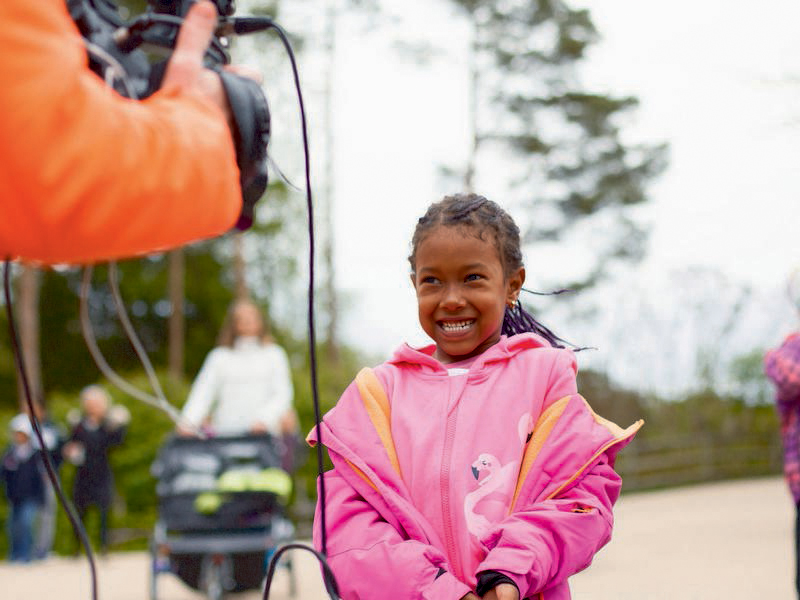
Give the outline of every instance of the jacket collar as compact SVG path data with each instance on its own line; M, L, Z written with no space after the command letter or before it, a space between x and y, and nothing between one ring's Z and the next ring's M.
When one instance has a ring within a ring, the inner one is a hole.
M478 356L469 371L478 372L491 363L507 360L525 350L544 347L549 347L549 343L541 337L533 333L516 334L510 337L503 335L497 343ZM414 348L407 344L403 344L395 352L388 362L401 368L414 368L431 373L447 374L447 365L443 364L433 357L436 347L434 343L420 348Z

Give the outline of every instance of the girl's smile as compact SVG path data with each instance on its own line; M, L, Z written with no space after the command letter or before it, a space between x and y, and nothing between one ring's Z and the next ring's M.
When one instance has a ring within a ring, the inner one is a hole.
M443 329L445 333L452 334L457 334L466 332L476 321L473 319L467 320L449 321L443 320L437 324Z
M434 356L443 363L455 362L478 355L499 340L506 305L514 301L524 280L524 269L519 269L510 277L506 278L493 237L481 239L473 229L461 226L438 226L419 243L416 254L415 271L411 278L417 293L420 325L435 342L437 347Z

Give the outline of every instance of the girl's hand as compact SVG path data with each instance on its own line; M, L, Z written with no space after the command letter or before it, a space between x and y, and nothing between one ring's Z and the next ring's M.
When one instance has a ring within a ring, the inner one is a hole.
M460 600L481 600L480 597L475 594L471 592L470 592L463 596L462 596Z
M519 592L515 585L507 583L502 583L490 590L483 596L483 600L519 600Z
M267 426L261 422L257 422L252 424L248 432L253 435L262 435L268 432Z

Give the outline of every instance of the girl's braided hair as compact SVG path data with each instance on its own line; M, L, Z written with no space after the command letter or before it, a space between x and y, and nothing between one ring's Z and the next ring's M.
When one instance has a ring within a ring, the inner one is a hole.
M523 266L522 254L520 244L520 231L510 215L494 202L478 194L467 193L446 196L440 201L431 205L425 214L418 220L411 243L412 250L408 259L413 273L416 267L416 254L419 245L430 231L438 225L471 229L479 239L486 240L485 236L488 231L498 252L506 278ZM551 346L562 348L566 342L540 323L530 314L522 308L521 303L518 299L513 308L506 307L502 329L503 334L510 336L520 333L533 332L547 340Z

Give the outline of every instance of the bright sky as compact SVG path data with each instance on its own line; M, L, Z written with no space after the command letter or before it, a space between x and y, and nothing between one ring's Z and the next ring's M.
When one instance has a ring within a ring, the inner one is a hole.
M771 0L755 5L717 1L652 3L617 0L590 3L595 22L605 38L593 56L592 80L615 91L637 95L641 101L636 133L645 138L668 140L672 149L670 171L652 189L654 198L652 248L649 264L654 268L699 262L718 266L731 276L762 285L773 285L783 280L791 264L800 264L800 105L796 100L800 94L800 4L791 0Z

